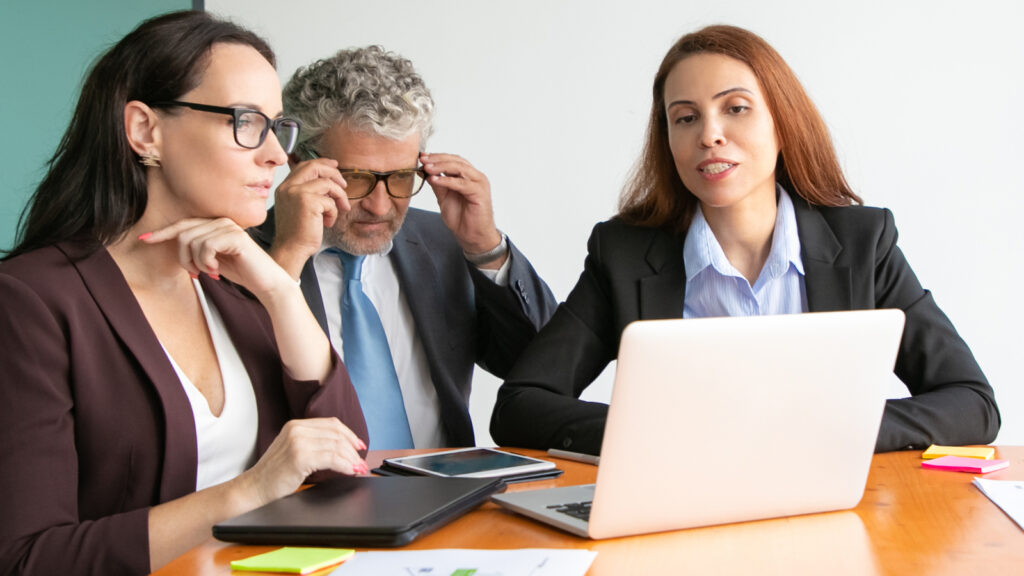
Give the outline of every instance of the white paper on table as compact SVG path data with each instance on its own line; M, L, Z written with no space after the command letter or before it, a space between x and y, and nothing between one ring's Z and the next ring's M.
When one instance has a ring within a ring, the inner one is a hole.
M358 552L330 575L338 576L371 574L377 576L449 576L456 574L471 576L584 576L598 553L589 550L569 549L526 549L504 550L450 549L428 550Z
M998 506L1024 530L1024 481L991 480L975 477L973 483L994 503Z

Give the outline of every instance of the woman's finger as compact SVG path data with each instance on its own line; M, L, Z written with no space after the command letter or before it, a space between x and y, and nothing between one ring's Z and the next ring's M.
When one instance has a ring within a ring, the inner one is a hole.
M212 276L219 277L220 269L220 255L234 255L239 253L238 234L246 234L234 222L228 219L219 219L188 230L179 235L179 241L188 247L193 265Z

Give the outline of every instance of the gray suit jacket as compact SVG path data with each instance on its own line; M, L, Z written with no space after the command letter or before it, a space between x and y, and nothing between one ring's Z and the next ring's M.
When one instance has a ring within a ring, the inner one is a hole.
M473 446L475 442L468 406L474 363L499 377L505 377L518 356L552 315L557 304L551 292L523 254L510 243L510 266L508 287L498 286L466 261L453 235L437 213L410 208L389 255L394 265L402 292L408 303L427 357L432 381L440 403L441 420L449 446ZM301 286L311 309L326 333L327 327L325 311L313 264L310 259L301 272ZM274 216L271 208L266 223L250 232L259 244L268 249L274 237Z
M892 215L888 210L855 206L835 208L813 207L794 196L809 311L899 308L906 313L906 323L894 373L908 386L913 398L887 401L875 451L922 448L932 444L991 443L1000 427L1000 418L992 390L969 349L927 290L923 289L896 244L897 234ZM571 294L519 360L500 389L491 422L491 434L499 444L538 448L558 447L593 453L600 451L608 405L581 401L578 396L616 356L623 327L634 320L681 318L684 298L683 238L664 230L632 226L615 219L596 225L590 238L584 271Z

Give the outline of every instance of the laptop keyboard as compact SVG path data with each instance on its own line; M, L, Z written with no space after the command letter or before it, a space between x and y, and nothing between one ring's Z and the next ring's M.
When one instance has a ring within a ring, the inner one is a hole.
M563 513L583 521L589 521L589 517L591 509L591 501L553 505L548 506L547 508L552 509L558 512Z

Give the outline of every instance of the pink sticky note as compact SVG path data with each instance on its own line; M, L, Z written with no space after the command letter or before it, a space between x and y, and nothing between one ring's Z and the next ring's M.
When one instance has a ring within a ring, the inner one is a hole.
M1005 460L980 460L975 458L971 458L954 456L946 456L922 462L923 468L984 474L1009 467L1009 461Z

